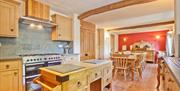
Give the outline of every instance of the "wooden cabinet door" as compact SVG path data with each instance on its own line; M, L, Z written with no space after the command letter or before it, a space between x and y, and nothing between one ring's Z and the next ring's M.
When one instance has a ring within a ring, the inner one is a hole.
M17 5L14 4L9 2L1 1L0 2L0 36L9 37L14 37L18 36L18 14Z
M18 74L18 70L14 70L10 71L4 71L0 72L0 91L19 91L19 87L18 82L19 84L18 80L19 82Z
M26 0L26 15L32 17L38 18L46 20L49 20L49 15L50 7L47 5L35 0Z
M95 27L92 23L82 22L81 23L82 27L81 25L80 39L81 49L80 48L81 52L81 56L80 54L81 58L81 61L91 59L95 59Z
M52 40L59 40L68 41L72 41L72 19L70 18L55 14L55 15L52 16L53 23L54 21L57 25L54 29L53 27L52 34Z

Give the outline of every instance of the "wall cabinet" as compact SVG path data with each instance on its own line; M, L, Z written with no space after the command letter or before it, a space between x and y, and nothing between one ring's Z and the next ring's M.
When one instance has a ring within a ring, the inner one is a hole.
M12 0L8 1L4 0L0 0L0 36L3 37L17 37L18 35L18 24L19 14L18 16L19 10L18 12L19 3L14 1L15 0L10 1Z
M42 3L35 0L26 0L26 16L33 17L46 20L49 20L50 7L47 5Z
M52 21L57 24L57 26L52 28L52 40L57 40L68 41L72 41L72 19L64 16L55 14L56 15L52 15Z
M22 91L22 71L21 64L20 60L4 60L6 61L1 61L0 64L0 91Z
M81 43L80 41L81 50L80 48L81 52L81 56L80 54L81 60L95 59L95 25L91 23L85 21L81 21L81 26L80 35L80 39Z

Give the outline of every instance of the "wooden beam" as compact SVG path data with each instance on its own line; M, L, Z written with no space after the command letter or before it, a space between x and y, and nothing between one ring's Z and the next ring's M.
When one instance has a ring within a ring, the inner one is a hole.
M168 21L164 22L154 23L141 25L132 26L126 27L117 28L113 29L109 29L108 31L114 31L121 30L130 29L143 28L148 27L159 26L163 25L174 24L175 22L173 19L172 21Z
M91 10L83 13L78 16L79 19L83 19L96 14L102 13L113 10L125 7L134 5L148 3L148 2L157 1L155 0L125 0L121 1L114 3L104 6Z

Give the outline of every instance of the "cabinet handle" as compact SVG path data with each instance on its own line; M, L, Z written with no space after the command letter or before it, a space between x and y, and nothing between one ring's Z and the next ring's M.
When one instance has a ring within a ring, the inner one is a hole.
M58 35L61 36L61 34Z
M97 75L99 74L95 73L95 77L99 76Z
M81 86L81 82L79 80L77 83L77 87L80 87Z
M107 82L110 80L107 78L106 81Z
M87 52L85 55L86 56L88 56Z
M9 69L9 65L6 65L6 69Z
M17 74L17 72L14 72L15 77Z
M15 31L13 30L15 29L10 29L11 32Z

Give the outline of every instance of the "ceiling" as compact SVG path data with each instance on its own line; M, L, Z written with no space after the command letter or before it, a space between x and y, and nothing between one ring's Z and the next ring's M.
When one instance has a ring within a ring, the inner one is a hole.
M135 25L153 22L163 21L169 20L173 20L174 18L174 0L158 0L156 1L144 4L135 5L107 12L91 16L85 19L86 20L94 23L100 28L104 28L108 29L112 28L123 27L131 25ZM40 0L50 5L52 9L58 12L62 13L66 15L71 16L75 13L78 14L80 14L89 10L106 5L116 2L121 1L123 0Z
M92 9L100 7L106 5L116 2L121 1L123 0L39 0L45 3L50 5L53 10L60 12L66 15L71 16L75 13L78 14L80 14Z

